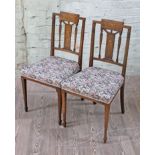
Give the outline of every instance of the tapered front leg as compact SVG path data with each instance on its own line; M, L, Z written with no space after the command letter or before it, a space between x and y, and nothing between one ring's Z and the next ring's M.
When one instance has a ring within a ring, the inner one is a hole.
M22 87L23 91L24 103L25 112L28 112L27 99L27 82L25 78L21 77Z
M110 104L106 104L108 105L105 105L104 120L104 143L108 142L107 141L107 132L109 120L110 106Z
M125 112L124 101L124 85L123 85L120 90L120 99L121 107L121 111L124 115Z
M58 88L57 90L58 98L58 122L60 126L62 122L61 118L62 108L62 100L61 89Z
M66 92L63 90L61 91L62 95L62 108L63 122L63 126L66 127L66 103L67 105L66 100L67 95Z

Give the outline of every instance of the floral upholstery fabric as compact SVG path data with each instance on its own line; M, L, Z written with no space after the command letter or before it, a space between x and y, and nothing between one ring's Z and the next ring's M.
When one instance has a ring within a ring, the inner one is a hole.
M50 56L36 63L30 65L24 66L21 72L22 72L22 76L32 78L39 81L50 84L51 85L58 87L60 87L60 84L62 80L67 78L72 75L78 72L79 70L79 65L77 62L54 56Z
M78 73L64 80L61 84L62 89L67 91L76 93L77 94L85 96L90 98L95 99L98 101L105 102L103 103L109 104L112 100L122 85L124 81L124 79L122 75L120 73L105 69L96 67L89 67Z

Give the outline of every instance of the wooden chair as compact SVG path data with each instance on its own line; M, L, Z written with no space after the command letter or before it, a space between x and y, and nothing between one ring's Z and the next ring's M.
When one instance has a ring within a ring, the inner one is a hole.
M124 113L124 90L125 78L127 62L128 53L131 28L130 26L126 26L123 22L108 20L104 19L100 21L93 21L92 26L91 42L89 67L63 81L61 84L62 90L62 106L63 122L63 126L66 127L66 97L67 93L75 95L93 101L93 103L99 103L103 104L105 108L104 119L104 144L107 140L107 131L109 119L109 115L111 103L120 89L121 112ZM122 71L121 73L114 71L97 67L93 67L94 60L108 63L119 66L121 67ZM100 29L99 40L99 47L98 56L94 56L95 54L94 50L96 25L98 25ZM119 59L120 52L121 42L124 38L125 42L125 50L123 50L123 59L121 63ZM105 45L104 55L101 53L103 45ZM126 37L122 37L122 32L126 32ZM116 51L114 46L117 41L117 46ZM103 40L105 40L105 44L102 44ZM116 53L114 58L114 50ZM117 38L116 40L116 35L118 35ZM105 39L102 38L105 37ZM104 36L103 34L104 31Z
M81 17L77 14L69 13L65 12L61 12L59 13L53 13L52 18L52 23L51 44L51 48L50 57L44 59L36 63L23 67L22 72L21 78L23 90L25 109L26 113L28 111L27 98L27 80L33 81L56 89L58 96L58 104L59 124L61 124L61 105L62 107L61 89L60 84L62 80L82 70L82 62L83 44L84 40L85 22L85 18ZM78 60L78 62L55 56L55 52L57 52L58 51L68 52L70 53L77 56ZM55 36L56 30L56 22L58 22L58 45L56 46ZM79 35L79 46L77 44L77 43L78 33ZM64 35L62 35L63 27L64 29ZM71 44L72 40L74 42ZM77 49L77 46L80 47ZM62 36L64 37L62 40Z

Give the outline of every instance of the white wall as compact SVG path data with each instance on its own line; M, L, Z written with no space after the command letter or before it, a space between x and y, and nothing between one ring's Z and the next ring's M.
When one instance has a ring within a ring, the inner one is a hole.
M52 13L54 12L65 11L74 12L79 14L87 18L86 25L85 40L84 45L83 66L86 67L88 66L88 62L90 47L90 39L92 19L99 19L103 18L112 19L123 21L127 24L132 25L132 31L130 47L128 62L127 73L129 75L139 75L139 71L140 39L140 25L139 16L140 7L139 0L91 0L93 1L87 0L16 0L16 70L20 69L23 63L32 63L37 61L45 57L49 56L50 48L51 19Z

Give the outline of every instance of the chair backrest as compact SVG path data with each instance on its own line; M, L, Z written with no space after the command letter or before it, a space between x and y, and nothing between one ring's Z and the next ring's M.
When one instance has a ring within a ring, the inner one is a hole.
M78 57L78 62L81 70L82 68L82 63L83 47L84 37L85 25L85 21L86 19L82 17L79 16L81 15L65 12L61 12L59 13L53 13L52 20L52 25L51 42L51 56L54 56L55 54L55 49L58 50L71 53L77 55ZM56 19L58 16L58 23L59 21L58 28L58 35L59 33L58 40L58 44L56 48L55 39L55 35ZM76 47L77 41L77 36L80 31L79 37L80 36L79 50L77 51ZM78 30L79 21L80 22L82 22L81 27L80 26L81 31ZM74 43L73 41L73 47L71 47L72 37L73 36ZM62 28L64 28L64 32L62 35ZM63 38L62 40L62 36L64 36ZM74 35L73 33L74 31Z
M131 31L131 27L123 24L125 23L123 22L115 21L111 20L103 19L100 21L93 21L92 26L91 42L90 51L90 55L89 66L93 66L93 61L96 60L105 62L120 66L122 67L122 74L124 77L126 73L126 69L128 54L129 44ZM98 55L96 58L94 55L95 34L95 32L97 23L100 27L99 42L99 48ZM120 50L122 39L126 39L125 42L125 49L123 55L123 60L121 63L119 60ZM101 55L101 51L103 44L103 37L105 37L105 44L104 42L105 48L104 53L105 54ZM121 36L125 28L127 30L127 34L125 38ZM117 45L114 51L114 49L114 48L116 42L117 40ZM118 39L116 39L116 35L118 35ZM113 56L115 50L115 57ZM103 31L104 33L106 35L103 35Z

